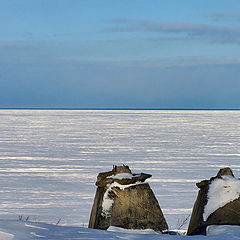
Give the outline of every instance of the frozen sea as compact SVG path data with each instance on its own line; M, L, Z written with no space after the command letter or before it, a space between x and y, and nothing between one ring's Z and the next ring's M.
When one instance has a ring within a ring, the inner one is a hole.
M54 223L59 221L64 225L87 226L96 188L95 183L98 172L111 170L113 165L128 164L134 173L145 172L153 175L148 181L156 196L171 229L176 229L182 221L190 215L198 190L195 183L215 175L220 168L230 166L238 178L240 174L240 111L180 111L146 110L0 110L0 218L16 219L20 216L29 217L33 220ZM182 227L186 229L187 225Z

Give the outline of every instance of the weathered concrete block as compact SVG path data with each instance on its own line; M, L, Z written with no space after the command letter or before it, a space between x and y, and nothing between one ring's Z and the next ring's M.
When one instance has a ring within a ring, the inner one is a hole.
M240 181L235 178L230 168L223 168L218 172L217 176L213 177L209 180L204 180L196 184L200 189L195 203L193 209L191 218L188 229L187 235L206 235L206 230L207 226L212 225L240 225L240 196L239 198L240 190ZM213 184L218 185L216 189L215 196L210 190L214 187ZM220 207L214 208L214 205L218 206L220 203ZM225 203L223 199L227 199ZM221 201L222 203L223 206L221 206Z
M156 231L160 231L168 229L168 226L156 198L155 197L153 192L148 184L143 182L152 175L142 173L140 174L132 174L132 173L128 166L114 166L112 171L98 174L96 185L98 186L95 197L89 223L89 228L107 229L110 226L116 226L128 229L152 229Z

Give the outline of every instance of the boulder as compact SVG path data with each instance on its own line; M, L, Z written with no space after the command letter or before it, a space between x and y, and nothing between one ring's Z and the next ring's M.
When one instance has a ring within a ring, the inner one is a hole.
M113 166L113 168L110 172L99 173L96 184L97 188L89 222L89 228L106 229L111 226L115 226L127 229L152 229L156 231L160 231L168 229L168 226L155 196L148 183L143 182L152 175L143 173L139 174L133 174L128 166Z
M219 170L217 176L213 177L208 180L204 180L196 184L199 189L198 195L195 203L193 209L187 233L187 235L206 235L206 230L207 226L214 225L240 225L240 180L235 178L230 168L224 168Z

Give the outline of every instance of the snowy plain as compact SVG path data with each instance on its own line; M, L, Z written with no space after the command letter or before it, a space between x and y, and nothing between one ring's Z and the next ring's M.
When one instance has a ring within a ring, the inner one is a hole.
M154 175L148 181L157 198L168 223L170 229L177 229L186 218L190 215L198 190L195 183L216 175L218 170L223 167L231 167L236 177L240 176L240 111L184 111L130 110L0 110L0 180L1 184L0 195L0 237L4 236L4 232L15 235L15 239L37 239L43 238L31 235L31 231L25 223L18 220L19 216L27 217L41 228L51 229L52 235L54 229L63 236L57 238L49 235L44 239L146 239L142 234L118 233L86 229L96 188L95 183L98 172L111 170L113 165L125 164L130 166L133 173L148 173ZM164 235L160 239L183 239L188 237ZM147 239L159 239L159 234L149 234ZM189 238L198 239L207 239L206 237L198 236ZM32 231L35 235L44 236L38 231ZM181 229L187 229L189 219ZM22 233L16 238L16 228ZM70 238L67 232L75 232ZM213 237L209 239L221 239ZM54 226L59 221L58 226ZM26 238L21 238L21 234Z

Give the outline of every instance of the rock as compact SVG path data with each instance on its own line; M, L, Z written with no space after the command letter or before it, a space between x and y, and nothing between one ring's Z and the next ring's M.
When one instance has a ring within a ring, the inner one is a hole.
M196 184L199 189L200 187L196 201L193 208L192 214L187 233L187 235L196 235L200 234L202 235L206 235L206 230L207 226L212 225L240 225L240 200L239 193L240 195L240 190L235 193L238 194L236 199L226 202L223 206L219 207L215 210L213 208L213 212L210 211L210 215L206 214L207 210L208 210L207 205L210 201L214 201L210 195L209 188L215 184L217 179L221 179L225 181L229 181L234 183L237 181L238 186L240 186L240 180L238 183L238 179L235 178L230 168L224 168L219 170L218 175L209 179L211 180L204 180ZM225 187L223 183L223 185L218 186L219 190L215 200L217 204L220 199L225 199L227 194L231 194L230 189L229 182L226 182ZM228 188L230 190L226 189L224 192L224 188ZM206 220L203 216L207 216ZM223 193L224 197L220 195ZM212 202L211 205L215 205Z
M106 229L111 226L115 226L127 229L152 229L156 231L160 231L168 229L168 226L156 198L155 197L153 192L148 184L143 182L152 175L143 173L139 174L133 174L128 166L113 166L112 171L101 173L98 174L96 185L98 186L95 197L89 223L89 228Z

